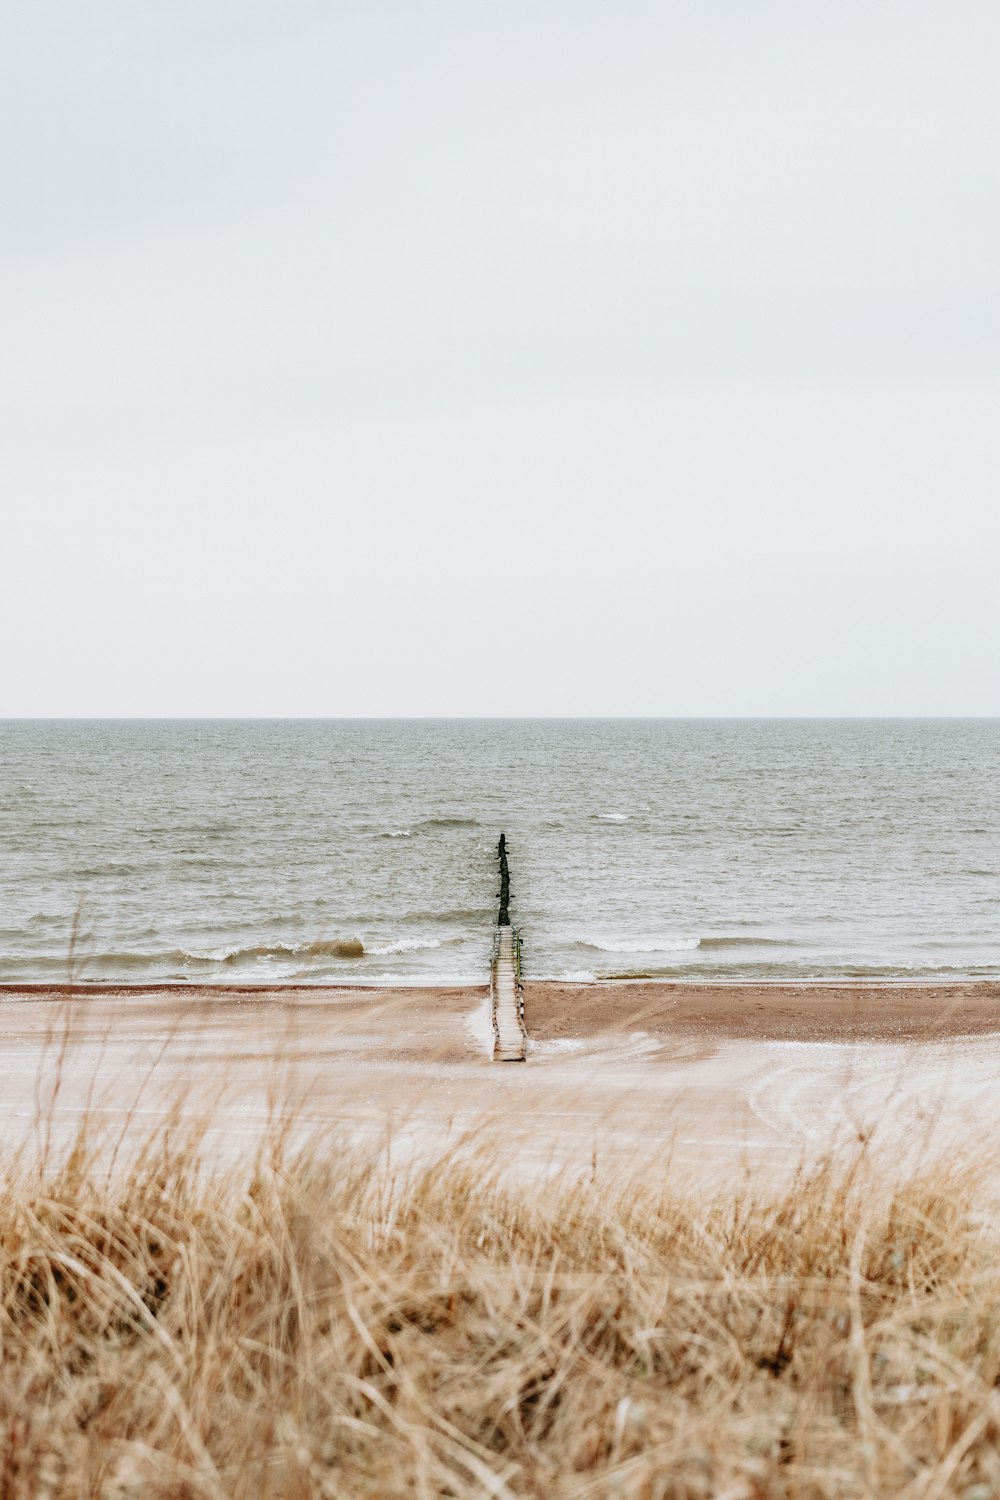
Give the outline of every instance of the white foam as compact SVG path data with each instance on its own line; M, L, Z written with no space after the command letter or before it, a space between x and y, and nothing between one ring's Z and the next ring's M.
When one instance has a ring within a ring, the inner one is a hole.
M628 821L631 815L625 813L615 812L601 813L594 815L598 820L617 823Z
M277 959L283 962L304 950L282 942L276 942L259 949L253 946L246 946L239 944L203 950L180 949L184 959L199 962L222 962L241 957L258 960Z
M591 937L581 940L585 946L612 953L639 954L679 951L690 951L698 948L701 940L697 937L647 937L631 939L604 939Z
M415 938L411 939L402 939L386 945L365 945L366 954L381 956L397 955L425 950L435 949L441 946L441 940L432 938Z

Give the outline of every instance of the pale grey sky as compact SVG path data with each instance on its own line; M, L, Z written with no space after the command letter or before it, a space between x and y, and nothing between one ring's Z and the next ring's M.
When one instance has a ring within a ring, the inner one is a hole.
M303 0L6 0L0 38L0 541L0 714L999 714L1000 468L1000 8L991 0L832 0L398 3Z

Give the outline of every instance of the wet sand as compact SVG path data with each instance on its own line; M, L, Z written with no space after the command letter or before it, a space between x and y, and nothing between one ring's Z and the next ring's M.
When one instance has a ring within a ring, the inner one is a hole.
M634 981L575 984L549 982L524 986L531 1033L540 1038L596 1034L610 1026L641 1026L656 1036L727 1040L818 1042L903 1042L1000 1033L1000 983L954 983L945 985L853 984L697 984Z
M782 1174L825 1152L875 1137L912 1160L934 1150L1000 1145L994 1100L1000 1076L1000 985L713 985L525 983L525 1006L532 1051L526 1064L493 1064L485 988L354 989L161 986L1 987L0 1052L6 1083L0 1095L0 1143L10 1151L38 1139L40 1117L51 1122L54 1139L66 1142L87 1115L94 1139L132 1139L171 1116L205 1122L207 1152L224 1159L278 1118L292 1119L297 1133L330 1132L339 1142L370 1143L390 1138L398 1158L448 1153L462 1138L478 1138L488 1115L500 1171L625 1170L638 1155L655 1154L674 1175L696 1181L742 1174Z

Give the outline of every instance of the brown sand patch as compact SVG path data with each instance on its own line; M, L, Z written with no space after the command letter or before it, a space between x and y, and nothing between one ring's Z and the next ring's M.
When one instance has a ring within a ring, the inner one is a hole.
M532 1037L540 1040L597 1036L638 1028L663 1039L696 1037L708 1041L744 1039L756 1041L915 1042L1000 1032L1000 983L981 983L911 986L880 984L689 984L657 982L591 982L583 984L529 981L524 984L526 1016Z

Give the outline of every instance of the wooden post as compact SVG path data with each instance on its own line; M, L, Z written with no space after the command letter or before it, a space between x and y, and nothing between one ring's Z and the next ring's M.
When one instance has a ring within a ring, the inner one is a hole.
M501 833L496 853L500 863L500 872L501 882L499 898L499 907L498 926L510 926L509 909L509 871L507 859L505 834Z
M509 911L510 894L506 839L502 832L496 849L500 870L499 917L494 930L490 985L490 999L494 1036L494 1061L525 1061L527 1053L527 1035L525 1027L520 971L520 932L511 925Z

